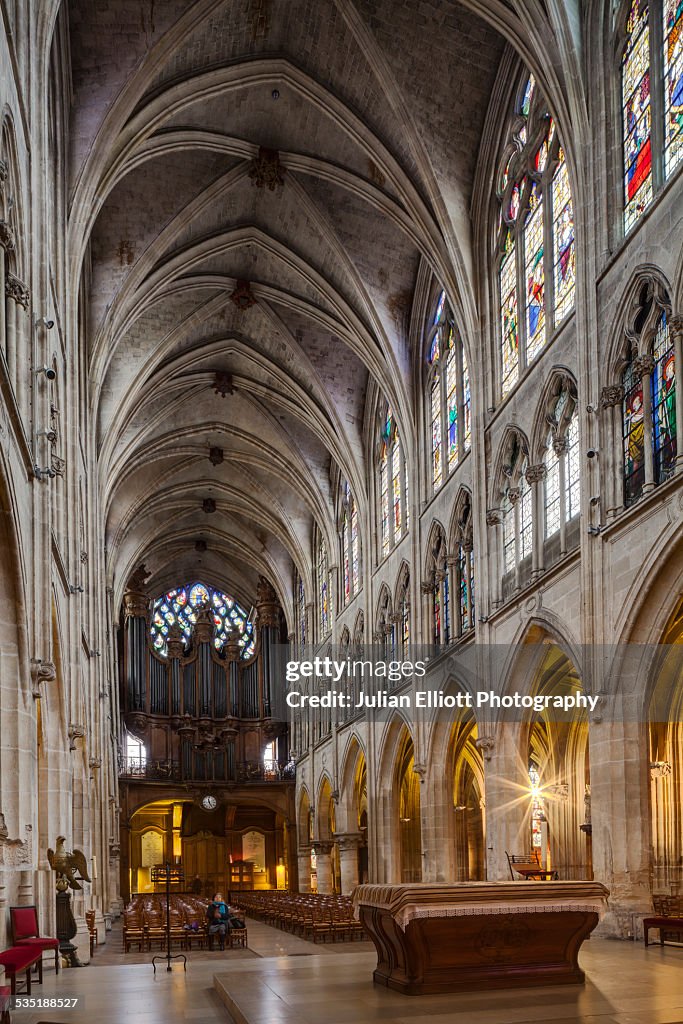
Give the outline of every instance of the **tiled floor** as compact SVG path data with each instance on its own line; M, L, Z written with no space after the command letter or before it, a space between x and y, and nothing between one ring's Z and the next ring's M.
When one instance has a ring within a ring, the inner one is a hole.
M101 947L89 968L65 971L57 977L47 969L43 986L34 985L33 994L38 997L79 996L77 1010L14 1011L12 1024L37 1024L40 1020L71 1024L229 1024L230 1018L222 1000L231 1006L236 1024L369 1024L374 1021L401 1024L605 1024L683 1024L683 949L606 941L593 939L582 948L581 963L587 975L586 986L464 994L451 996L406 997L372 984L372 972L377 958L370 943L314 945L260 923L249 921L249 953L237 950L214 954L196 952L188 954L187 974L177 965L169 974L162 963L154 976L148 953L139 964L118 953L121 938L108 932L108 950Z

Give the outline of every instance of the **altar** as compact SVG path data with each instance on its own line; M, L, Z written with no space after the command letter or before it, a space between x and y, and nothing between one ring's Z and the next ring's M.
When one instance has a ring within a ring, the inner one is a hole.
M579 881L506 881L502 882L475 882L447 885L434 884L360 885L353 894L354 910L377 949L378 963L373 975L375 982L409 995L503 988L582 983L586 978L578 963L579 949L606 910L608 890L600 883Z

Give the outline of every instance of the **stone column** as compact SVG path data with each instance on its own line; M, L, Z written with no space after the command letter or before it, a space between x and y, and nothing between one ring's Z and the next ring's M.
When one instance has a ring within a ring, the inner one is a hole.
M639 357L634 363L634 372L642 381L643 409L644 437L644 456L645 478L643 488L643 495L653 491L655 485L654 474L654 459L652 441L652 403L651 384L652 374L654 370L654 359L648 355Z
M493 728L488 725L489 732L483 732L487 727L486 723L480 723L481 736L476 740L476 746L482 751L484 762L487 880L492 881L511 879L506 854L524 853L529 850L531 839L527 826L530 801L525 799L525 791L529 790L529 781L523 769L524 762L519 754L517 729L510 723L499 729L494 739Z
M676 379L675 405L676 409L676 452L675 473L680 474L683 470L683 315L673 315L669 322L674 344L674 364Z
M623 507L621 487L622 445L621 437L622 433L621 427L622 405L624 394L623 386L619 385L604 386L601 393L601 406L606 420L605 431L605 442L602 446L604 454L600 485L604 492L605 512L606 521L613 519Z
M430 601L433 598L435 583L430 581L420 583L420 591L422 595L423 617L423 625L422 634L427 644L434 645L434 624L432 620L432 614Z
M28 369L25 358L21 358L21 353L27 347L23 343L23 331L17 330L21 315L19 311L20 306L26 313L30 303L30 294L26 285L11 273L7 273L5 280L5 292L7 299L13 300L14 308L7 303L6 314L7 359L10 378L17 392L19 391L19 380Z
M650 883L651 851L650 847L648 745L646 723L617 719L623 717L617 712L611 715L612 721L591 721L589 736L591 775L591 832L594 878L610 889L609 910L599 926L599 934L624 938L640 938L642 917L651 909Z
M502 527L502 511L496 507L486 511L486 524L493 530L493 541L490 550L493 557L489 557L488 568L489 585L494 606L500 605L502 598L502 580L504 568L503 562Z
M543 573L544 567L543 553L544 533L544 524L543 481L546 475L546 468L544 463L539 463L528 467L525 475L527 481L532 488L533 520L532 561L532 579L536 579Z
M449 555L447 558L447 569L449 585L451 619L450 640L452 642L460 637L466 627L461 619L460 610L460 602L459 555Z
M307 893L311 891L311 846L299 846L297 855L298 865L298 882L299 884L298 891L302 893Z
M318 893L333 893L333 881L331 855L333 844L331 841L317 841L313 844L315 849L316 857L317 889Z
M358 872L358 849L363 837L359 832L335 833L335 840L338 845L340 864L341 890L342 894L350 894L359 883Z

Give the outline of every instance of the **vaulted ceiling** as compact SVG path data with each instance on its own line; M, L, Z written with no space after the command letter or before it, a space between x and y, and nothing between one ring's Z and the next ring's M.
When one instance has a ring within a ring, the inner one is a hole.
M410 351L408 326L420 261L424 259L461 298L472 289L471 197L482 129L505 44L502 34L455 0L398 3L393 0L116 0L71 0L68 9L73 89L70 129L70 254L82 276L87 342L111 581L119 588L140 560L153 572L152 590L198 574L232 592L247 607L254 602L258 574L268 575L286 605L294 562L302 571L310 560L313 521L331 532L332 465L352 481L361 513L367 511L365 422L368 391L375 384L395 406L409 450L414 443L414 352ZM283 184L259 187L252 171L261 147L278 152ZM238 282L248 282L255 303L241 309L232 298ZM224 396L215 390L216 373L228 375ZM209 460L211 448L223 449L223 462Z

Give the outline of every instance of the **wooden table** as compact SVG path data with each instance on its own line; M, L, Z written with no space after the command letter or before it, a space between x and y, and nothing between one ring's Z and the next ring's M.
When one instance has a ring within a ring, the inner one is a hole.
M355 889L353 900L356 913L377 949L378 961L373 977L375 982L409 995L547 985L582 983L586 977L578 965L578 951L605 911L608 890L598 882L534 881L476 882L453 885L362 885Z

